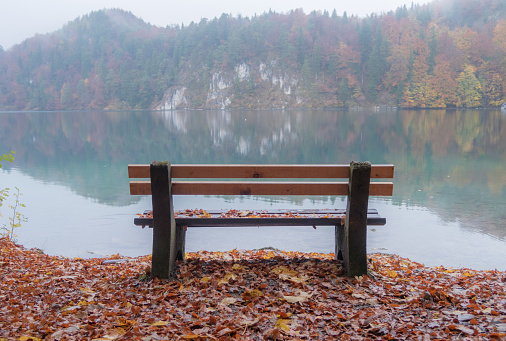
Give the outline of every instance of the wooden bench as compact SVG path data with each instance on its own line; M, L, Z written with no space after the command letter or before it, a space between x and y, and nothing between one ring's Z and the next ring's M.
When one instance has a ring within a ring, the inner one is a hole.
M371 182L370 179L393 178L394 165L372 165L368 162L353 162L349 165L172 165L168 162L155 161L149 165L128 165L129 179L149 178L149 181L130 181L130 195L152 195L152 218L142 216L133 220L136 225L153 226L152 276L162 278L175 278L175 260L184 260L185 234L187 227L204 226L335 226L335 258L343 261L346 274L350 276L367 274L367 255L366 251L367 225L384 225L387 220L379 215L377 211L368 209L368 199L369 195L380 196L391 196L393 191L393 182ZM286 196L296 195L305 196L348 196L346 209L317 210L263 211L243 217L219 211L207 211L191 216L187 214L176 215L173 206L173 195L267 195ZM349 179L345 182L340 182L335 179Z

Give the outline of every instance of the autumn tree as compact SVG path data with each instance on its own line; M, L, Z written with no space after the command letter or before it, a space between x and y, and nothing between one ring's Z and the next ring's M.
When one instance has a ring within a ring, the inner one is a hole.
M409 18L401 17L399 21L393 16L386 16L382 19L382 29L389 42L390 52L387 58L387 70L382 83L385 89L389 91L397 98L397 102L401 102L408 79L412 73L412 68L414 60L412 51L416 38L416 25Z
M501 73L496 70L492 70L488 71L485 71L480 79L481 87L482 85L483 104L490 106L499 106L505 101L504 90L503 88L505 83L503 77L502 79Z
M457 98L457 106L462 107L477 107L481 105L481 101L482 97L481 92L482 90L481 85L474 73L475 71L474 67L470 65L466 65L464 69L456 80L457 82L456 96Z
M403 106L410 107L429 108L434 106L434 102L437 95L432 87L431 88L430 78L428 74L429 67L427 63L427 58L429 54L429 50L426 42L422 38L416 39L411 58L412 62L410 64L407 86L404 92L404 97Z
M463 28L455 30L452 34L456 45L458 49L462 51L466 59L466 62L469 62L471 54L471 49L473 41L475 40L478 34L474 31L468 27L463 27Z
M438 57L444 59L450 63L452 77L457 78L459 73L463 70L465 62L466 57L462 50L457 47L454 39L448 31L445 30L440 33L438 41Z
M455 80L452 76L451 67L451 62L447 60L440 56L439 55L436 59L433 75L430 77L431 86L434 90L436 94L433 107L436 108L443 108L456 106L457 99L456 96L456 92L457 84Z
M14 91L15 97L14 108L18 110L22 110L25 109L28 101L28 96L25 89L22 85L15 83L15 87Z
M506 19L503 19L498 21L496 26L494 30L494 34L493 41L495 47L496 45L497 50L501 52L503 58L506 58Z

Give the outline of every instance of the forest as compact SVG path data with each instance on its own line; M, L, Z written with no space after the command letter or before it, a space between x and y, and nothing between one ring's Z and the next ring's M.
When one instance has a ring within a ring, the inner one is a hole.
M226 108L270 109L275 108L330 108L376 106L411 108L468 108L500 106L506 99L506 2L499 0L436 0L424 5L403 6L389 12L361 17L331 11L305 13L299 8L286 13L267 12L251 17L222 15L218 18L201 20L197 23L159 27L148 24L129 12L113 9L92 12L68 23L58 31L30 38L7 50L0 49L0 110L157 109L171 90L177 87L185 89L185 98L178 108L199 109L220 108L212 100L217 92L226 93Z

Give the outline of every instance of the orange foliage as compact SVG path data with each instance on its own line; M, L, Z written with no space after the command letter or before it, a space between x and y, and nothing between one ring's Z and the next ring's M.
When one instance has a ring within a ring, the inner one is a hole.
M466 54L468 57L471 51L471 47L474 40L478 35L477 32L474 31L468 27L464 27L462 28L454 31L453 34L456 44L456 46Z
M493 43L501 53L505 54L506 52L506 19L501 19L503 20L499 20L495 28L494 33Z
M0 340L252 340L403 339L449 339L498 340L506 338L506 273L497 271L477 271L466 269L428 268L400 257L388 255L370 255L369 275L352 279L343 276L340 262L333 260L333 254L300 253L271 250L189 253L186 262L178 265L177 281L146 280L145 275L149 270L150 256L115 260L93 259L71 259L44 255L35 250L26 250L4 238L0 240Z

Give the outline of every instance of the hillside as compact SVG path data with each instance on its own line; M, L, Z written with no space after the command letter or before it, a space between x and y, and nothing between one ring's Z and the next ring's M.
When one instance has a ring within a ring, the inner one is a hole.
M0 48L0 110L122 109L229 108L328 108L376 105L411 108L496 107L506 100L506 3L499 0L438 0L423 6L400 7L390 12L361 18L345 13L313 12L306 15L301 9L282 14L270 12L254 17L234 17L224 14L220 17L184 26L160 28L147 24L130 13L115 9L104 10L84 15L51 34L35 36L6 51Z

